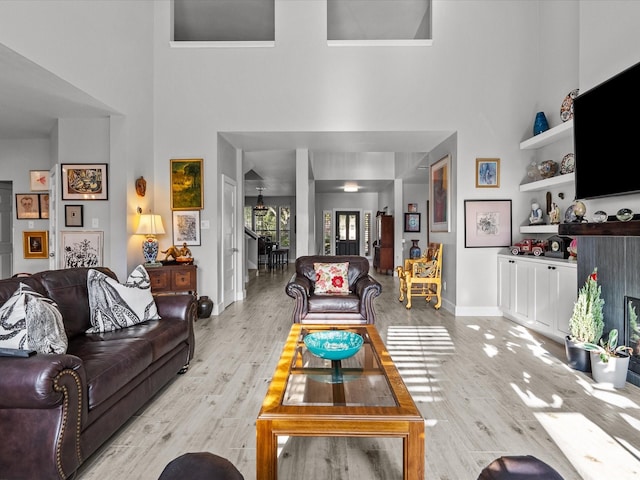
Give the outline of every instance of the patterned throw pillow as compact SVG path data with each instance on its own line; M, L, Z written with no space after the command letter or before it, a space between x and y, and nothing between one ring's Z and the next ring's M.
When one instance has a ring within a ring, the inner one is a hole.
M87 280L91 321L92 326L85 333L103 333L129 327L146 321L160 318L154 299L151 292L149 276L146 270L142 265L138 265L129 276L125 284L120 284L114 279L103 273L93 269L89 270Z
M348 262L342 263L314 263L314 269L316 276L316 280L314 289L314 293L319 294L344 294L349 292L348 277Z
M55 302L33 290L25 284L20 283L19 287L0 309L0 346L5 348L26 349L31 349L41 353L66 353L68 343L61 314Z

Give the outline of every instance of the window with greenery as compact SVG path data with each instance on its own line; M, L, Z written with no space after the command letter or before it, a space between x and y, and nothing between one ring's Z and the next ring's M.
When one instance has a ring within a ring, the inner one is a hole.
M244 206L244 223L246 227L251 229L256 232L259 236L269 237L273 243L277 243L282 248L290 248L290 206L273 206L267 205L267 213L264 215L255 215L251 206Z

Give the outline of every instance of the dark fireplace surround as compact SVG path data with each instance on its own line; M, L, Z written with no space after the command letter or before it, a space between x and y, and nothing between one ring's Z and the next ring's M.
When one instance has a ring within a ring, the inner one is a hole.
M635 348L630 363L626 381L640 387L640 347L638 343L638 323L635 314L640 315L640 220L633 220L628 222L610 221L600 224L595 223L577 224L559 224L559 234L577 238L578 261L577 270L579 289L596 266L598 270L598 280L605 303L604 308L605 336L612 328L617 328L620 335L619 343Z

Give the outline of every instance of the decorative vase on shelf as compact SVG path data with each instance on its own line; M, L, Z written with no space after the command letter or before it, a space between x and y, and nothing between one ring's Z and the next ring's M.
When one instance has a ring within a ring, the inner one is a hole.
M549 125L544 112L538 112L535 117L533 129L533 136L537 135L549 129Z
M420 258L421 254L421 250L419 246L418 245L419 240L410 240L412 241L412 245L409 252L410 254L410 259L415 259Z

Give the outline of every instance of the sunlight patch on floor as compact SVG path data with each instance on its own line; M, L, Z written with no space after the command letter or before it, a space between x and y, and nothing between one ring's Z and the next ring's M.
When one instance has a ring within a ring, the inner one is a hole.
M607 478L632 479L640 478L640 460L626 448L621 441L611 436L597 425L579 413L536 413L535 415L538 420L584 480L601 480Z
M438 358L455 354L455 348L452 340L446 328L442 326L392 326L387 329L385 343L390 354L409 391L416 402L432 402L443 401L439 394L442 390L435 377L440 365Z
M529 390L524 391L517 385L511 382L511 386L515 392L526 406L532 408L559 408L563 405L563 401L561 397L557 394L553 394L552 397L553 401L551 403L537 396Z

